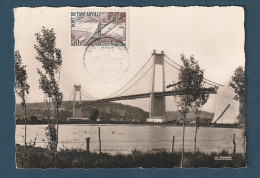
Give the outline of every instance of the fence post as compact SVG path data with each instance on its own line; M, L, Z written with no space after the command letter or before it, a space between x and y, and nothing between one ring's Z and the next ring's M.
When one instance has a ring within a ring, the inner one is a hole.
M90 141L90 137L87 137L86 140L86 149L89 154L89 147Z
M174 150L174 144L175 136L173 136L172 141L172 154Z
M99 151L101 154L101 140L100 127L98 127L99 141Z
M235 138L235 134L234 132L233 141L233 147L234 145L233 150L233 154L237 153L236 152L236 143Z

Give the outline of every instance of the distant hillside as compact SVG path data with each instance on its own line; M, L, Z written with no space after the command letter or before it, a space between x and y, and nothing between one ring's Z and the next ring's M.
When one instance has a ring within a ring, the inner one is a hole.
M108 103L103 103L97 104L90 106L86 106L82 107L82 117L88 118L89 116L89 112L91 108L95 108L99 110L99 116L100 120L107 121L128 121L145 122L147 117L149 116L149 113L137 107L111 102L106 102ZM47 109L46 105L42 102L37 102L39 103L28 103L27 106L27 112L28 118L33 115L40 117L42 116L46 116L47 114ZM68 117L72 117L73 102L71 101L63 101L60 114L61 120L66 120ZM16 118L23 118L24 112L20 104L16 104L16 108L15 115ZM54 111L52 108L51 112L53 116ZM52 107L53 108L53 104Z
M89 118L89 111L93 108L99 109L99 117L101 121L123 121L146 122L146 120L149 116L149 113L137 107L122 104L113 102L109 102L105 103L101 103L89 106L82 107L82 117ZM46 105L42 101L37 103L27 103L27 112L28 118L33 115L43 119L47 114L47 110ZM66 121L68 117L72 117L73 101L63 101L61 108L60 117L61 120ZM183 116L177 111L167 111L166 114L168 121L179 121ZM203 110L200 115L201 120L206 120L210 123L214 117L214 113L207 112ZM16 108L15 117L18 118L23 118L24 112L20 104L16 104ZM187 120L190 121L194 120L195 116L194 112L190 112L187 117ZM52 110L51 112L52 117L54 114L54 110ZM53 104L52 107L53 109Z
M108 103L103 103L97 104L92 106L92 108L96 108L99 110L100 114L100 119L104 121L112 120L113 121L130 121L145 122L147 117L149 116L149 113L137 107L132 106L128 105L121 104L119 103L110 102ZM84 111L87 115L90 109L89 107L85 107L82 109L83 113Z

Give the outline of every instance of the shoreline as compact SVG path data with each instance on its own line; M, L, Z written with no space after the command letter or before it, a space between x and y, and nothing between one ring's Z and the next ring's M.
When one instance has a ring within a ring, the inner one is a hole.
M73 121L67 122L69 121L64 122L60 121L59 124L59 125L76 124L106 124L117 125L115 124L122 125L140 125L159 126L171 126L180 127L184 126L180 123L181 124L172 123L174 122L156 123L137 122L107 122L81 121ZM245 125L235 124L200 124L200 127L215 128L245 128ZM27 125L47 125L48 123L48 121L27 121ZM24 125L24 121L16 121L16 125ZM185 127L195 127L195 124L185 124Z

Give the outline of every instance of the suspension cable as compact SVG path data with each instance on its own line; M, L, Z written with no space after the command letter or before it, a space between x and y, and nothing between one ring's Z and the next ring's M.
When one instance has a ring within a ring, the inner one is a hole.
M205 78L203 79L205 80L212 83L217 85L219 86L226 87L224 85L214 82ZM181 66L181 65L177 63L173 60L167 56L165 54L165 57L174 63L179 66Z
M166 55L164 55L165 57L180 67L181 65L176 62L170 58Z
M212 81L205 78L203 79L209 82L213 83L220 86L225 87L224 85L220 84L217 83Z
M153 53L148 60L146 62L134 76L122 87L118 90L112 94L107 97L108 98L114 95L120 91L124 88L138 75L147 64L151 59L153 55Z
M88 98L94 99L98 99L94 97L89 94L85 91L83 87L81 88L83 92L81 92L88 96Z
M202 82L213 86L218 86L213 84L212 84L205 81Z
M169 64L171 66L179 71L180 71L180 69L176 67L171 64L166 60L164 61Z
M72 90L69 100L70 102L72 97L72 96L74 92L74 90Z
M89 94L83 89L82 88L82 93L86 95L87 96L89 97L87 98L98 99L94 97Z
M138 80L132 85L124 91L117 95L118 96L124 93L130 89L138 82L151 70L152 66L150 66L150 67Z
M90 98L90 97L86 95L82 92L83 93L80 93L88 99L92 100L94 98Z
M94 98L91 98L87 95L82 92L81 94L85 97L86 97L86 99L92 100Z

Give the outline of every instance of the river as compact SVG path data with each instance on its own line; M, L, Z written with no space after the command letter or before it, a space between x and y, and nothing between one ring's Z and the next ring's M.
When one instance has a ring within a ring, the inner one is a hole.
M174 135L174 150L181 150L182 146L182 127L174 126L132 125L122 124L66 124L62 125L59 125L59 140L58 149L86 149L86 138L90 136L90 151L99 151L99 144L98 127L100 127L101 133L101 148L102 152L106 152L114 154L117 153L130 153L135 149L143 151L158 149L164 149L171 152L172 146L172 140ZM225 149L232 153L233 149L233 138L235 133L236 151L240 153L244 153L243 141L243 137L242 135L243 129L235 128L216 128L200 127L198 131L197 140L197 147L204 152L218 152ZM47 147L47 142L45 132L46 125L27 125L27 143L32 142L36 139L36 146ZM194 141L195 127L185 127L185 151L194 150ZM16 139L16 143L23 145L24 143L24 125L17 125L15 137Z

